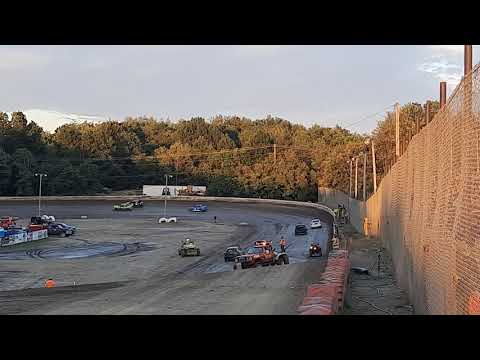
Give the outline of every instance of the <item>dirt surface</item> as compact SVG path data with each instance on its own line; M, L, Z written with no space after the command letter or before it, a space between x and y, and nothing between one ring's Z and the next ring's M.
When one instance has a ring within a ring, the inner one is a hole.
M347 292L346 305L343 314L348 315L413 315L413 309L409 302L407 293L399 288L394 280L393 267L391 257L387 250L383 248L380 240L364 236L356 232L352 225L348 224L341 227L343 235L350 247L350 258L352 267L360 267L368 269L369 275L357 274L352 271L350 274L350 286ZM380 254L380 272L378 272L378 254Z
M157 224L157 218L163 215L163 202L146 202L144 209L136 209L131 212L112 212L112 202L49 202L43 207L45 212L77 227L77 235L65 238L51 237L45 240L0 249L0 299L0 314L294 314L303 297L307 285L317 280L323 271L325 258L308 259L308 246L314 240L326 246L331 230L327 215L316 210L274 205L208 203L209 212L194 214L187 210L192 205L184 202L168 202L167 216L178 216L178 224ZM233 270L232 263L224 263L223 254L226 247L234 245L246 246L259 239L272 239L276 248L281 237L287 238L287 252L290 256L290 265L260 267L255 269ZM179 242L186 237L194 238L201 247L201 256L181 258L177 252ZM2 212L29 219L35 204L13 203L2 203ZM309 224L312 217L320 217L325 226L321 229L309 230L308 236L294 236L295 223ZM56 280L57 288L43 289L43 282L48 276ZM81 215L87 215L88 219L81 219ZM212 220L217 215L217 224Z

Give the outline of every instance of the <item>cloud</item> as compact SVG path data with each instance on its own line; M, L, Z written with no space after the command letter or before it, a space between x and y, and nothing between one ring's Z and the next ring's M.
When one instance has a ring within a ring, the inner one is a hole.
M29 121L34 121L46 131L49 132L54 132L56 128L69 123L77 123L86 121L95 123L98 122L106 121L109 119L105 116L89 115L82 115L70 113L63 113L56 111L41 109L31 109L23 111Z
M29 68L43 66L48 63L49 59L46 55L20 48L6 47L1 46L0 49L0 70L11 70L23 68Z
M437 79L441 81L446 81L450 85L457 85L461 81L462 77L462 69L459 65L450 63L444 59L443 60L437 61L435 60L423 63L418 68L419 71L426 72L431 74Z
M464 45L433 45L428 48L433 54L417 67L417 70L431 74L436 80L445 81L450 85L455 86L461 81L463 74L463 67L458 64L462 64L462 56L464 49Z

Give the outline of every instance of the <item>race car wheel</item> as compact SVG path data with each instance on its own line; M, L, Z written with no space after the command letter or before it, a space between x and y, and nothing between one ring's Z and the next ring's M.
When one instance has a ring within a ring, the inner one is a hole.
M246 267L242 262L241 267L243 269L247 268Z
M284 261L283 258L284 257L280 257L277 262L278 265L282 265Z
M289 260L288 256L285 256L284 258L284 262L285 266L287 264L289 264Z
M197 256L200 256L200 250L197 250Z

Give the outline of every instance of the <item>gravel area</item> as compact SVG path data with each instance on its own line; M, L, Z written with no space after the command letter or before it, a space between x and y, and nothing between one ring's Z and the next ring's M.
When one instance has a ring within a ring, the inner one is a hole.
M409 302L407 293L398 287L394 278L393 268L391 256L385 248L383 248L380 240L370 237L366 237L360 234L349 224L341 226L341 230L345 239L349 245L351 265L353 267L360 267L369 269L369 275L357 274L351 271L350 276L350 286L347 292L346 305L343 314L348 315L413 315L413 308ZM379 257L380 253L380 271L378 272Z

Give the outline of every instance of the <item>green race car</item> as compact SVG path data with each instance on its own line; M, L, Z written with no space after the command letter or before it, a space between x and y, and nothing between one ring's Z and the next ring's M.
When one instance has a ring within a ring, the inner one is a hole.
M131 211L133 207L133 204L130 202L126 202L128 203L123 203L118 205L114 205L113 208L114 211Z
M183 257L188 256L200 256L200 248L189 238L188 238L183 241L182 241L178 250L178 254Z

